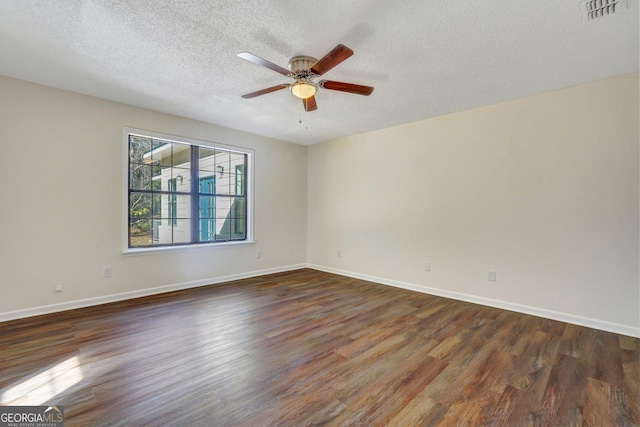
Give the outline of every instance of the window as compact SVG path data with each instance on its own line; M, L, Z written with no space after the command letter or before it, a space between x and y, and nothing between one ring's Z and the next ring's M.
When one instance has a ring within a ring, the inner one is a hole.
M177 225L177 219L176 215L177 211L177 198L175 193L177 192L177 178L167 180L169 194L168 195L168 219L171 225ZM161 222L158 223L161 224Z
M251 171L252 151L233 147L192 140L180 140L155 134L151 135L125 130L127 159L127 249L145 248L217 243L246 242L251 240L250 201L247 171Z

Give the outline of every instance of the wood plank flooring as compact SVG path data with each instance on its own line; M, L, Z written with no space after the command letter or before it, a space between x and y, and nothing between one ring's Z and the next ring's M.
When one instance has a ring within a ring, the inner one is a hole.
M640 364L638 339L488 307L436 297L311 270L289 272L4 323L0 323L0 405L64 405L66 426L395 426L466 425L623 426L640 424L639 391Z

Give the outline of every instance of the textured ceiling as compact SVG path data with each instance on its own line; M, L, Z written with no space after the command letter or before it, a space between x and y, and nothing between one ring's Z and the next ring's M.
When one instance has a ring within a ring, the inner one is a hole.
M333 0L312 2L295 0L254 1L250 0L191 1L183 0L146 1L132 0L5 0L0 2L0 74L303 144L316 143L636 71L639 67L638 0L622 1L627 7L610 16L587 23L583 22L579 0L536 0L527 2L508 0L401 0ZM327 79L375 86L375 91L368 97L321 89L316 97L319 110L305 113L301 102L285 89L252 99L240 98L245 93L288 82L287 77L236 57L237 52L247 51L287 68L288 58L302 54L320 58L340 42L355 50L355 54L322 77Z

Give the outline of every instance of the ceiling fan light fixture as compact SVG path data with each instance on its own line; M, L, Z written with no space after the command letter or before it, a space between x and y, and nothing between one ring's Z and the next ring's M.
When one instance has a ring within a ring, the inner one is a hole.
M315 95L317 89L315 84L305 81L299 81L290 86L290 89L293 95L301 99L307 99Z

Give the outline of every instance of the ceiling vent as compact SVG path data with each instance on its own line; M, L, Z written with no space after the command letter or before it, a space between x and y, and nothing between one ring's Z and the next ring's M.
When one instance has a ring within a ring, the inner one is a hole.
M584 22L588 22L608 16L609 16L621 11L626 4L626 0L584 0L580 2L583 19Z

